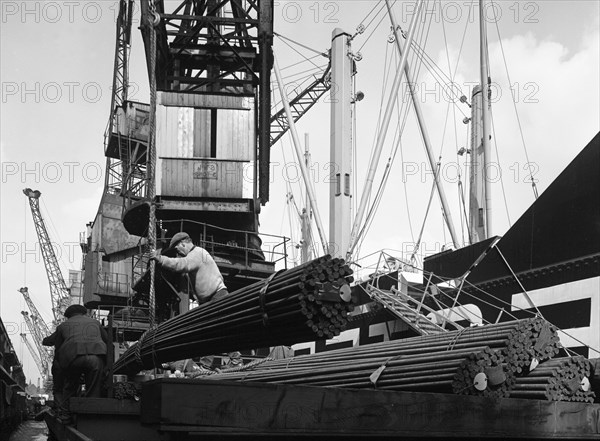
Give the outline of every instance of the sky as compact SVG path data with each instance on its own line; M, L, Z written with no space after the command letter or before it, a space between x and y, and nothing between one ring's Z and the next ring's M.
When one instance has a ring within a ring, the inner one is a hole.
M104 183L103 137L108 121L114 58L116 1L1 1L0 80L2 89L0 115L1 174L0 241L2 248L0 283L0 316L9 331L28 378L35 382L39 374L18 334L25 330L20 313L27 308L17 289L26 286L46 321L51 322L50 294L28 202L21 190L28 187L42 191L41 208L64 275L81 267L79 235L96 214ZM493 83L493 136L500 180L492 185L494 234L503 235L535 199L527 178L531 169L540 195L598 131L600 118L599 1L487 1L486 12L488 31L490 70ZM384 4L372 1L300 1L275 1L274 30L284 38L275 37L274 49L288 90L301 88L304 80L326 64L326 59L316 53L329 50L333 28L340 28L353 36L352 49L356 62L355 89L364 93L364 99L354 105L356 162L353 204L358 207L372 147L375 143L381 112L387 105L397 59L387 15L379 11ZM424 220L433 181L413 112L409 112L391 173L377 213L358 251L358 256L375 256L382 248L399 257L412 250L424 223L420 253L432 254L451 241L442 220L438 198L434 197L428 217ZM479 79L478 22L468 1L429 1L427 19L417 41L432 65L438 66L470 100L469 90ZM461 121L470 114L467 106L456 102L443 93L448 89L422 63L415 81L435 155L441 156L442 178L458 236L464 238L459 200L459 168L464 182L464 158L456 155L461 147L469 148L467 126ZM299 240L299 221L289 197L301 208L305 197L297 174L290 136L285 136L272 150L272 179L270 201L260 213L261 231ZM323 223L328 232L329 96L325 96L296 124L300 140L308 133L312 162L313 182ZM133 28L130 99L144 102L150 101L138 20ZM378 187L382 169L391 153L400 111L394 112L373 187ZM398 2L392 7L398 23L407 33L414 2ZM414 56L408 59L412 67L420 64ZM273 102L281 102L277 91ZM365 32L356 32L362 23Z

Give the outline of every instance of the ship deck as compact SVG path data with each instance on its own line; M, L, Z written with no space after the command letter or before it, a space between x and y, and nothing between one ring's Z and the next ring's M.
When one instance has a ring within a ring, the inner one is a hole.
M449 439L480 438L511 439L600 439L600 404L514 399L496 399L460 395L314 387L274 384L169 378L149 381L143 385L140 401L108 399L73 399L71 405L75 422L72 427L63 426L51 417L47 417L49 428L59 439L125 440L193 440L205 437L251 437L260 436L277 437L322 436L355 439L370 437L404 439L427 438Z

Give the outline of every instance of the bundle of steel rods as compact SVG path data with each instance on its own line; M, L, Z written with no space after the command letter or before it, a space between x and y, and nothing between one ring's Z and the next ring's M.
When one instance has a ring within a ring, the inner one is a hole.
M520 330L534 328L539 318L470 328L463 330L349 348L267 362L248 372L226 373L208 376L212 379L271 382L320 386L363 388L376 387L382 389L445 392L500 397L507 396L514 381L514 371L505 354L529 353L528 346L537 344L537 337L532 333L525 339L520 337Z
M495 351L489 348L485 348L484 350L470 355L461 364L454 378L453 387L454 394L479 395L489 397L498 398L509 397L509 392L515 381L514 373L505 362L505 357L499 349Z
M558 354L560 349L557 328L542 319L536 318L536 319L520 321L518 325L513 331L505 351L506 358L512 370L517 374L527 371L533 360L540 362L547 360Z
M352 281L352 270L340 259L333 259L328 255L289 270L276 273L269 279L255 283L217 300L213 300L161 324L157 327L148 331L115 362L114 373L134 374L141 370L160 366L162 362L239 350L281 345L286 345L323 338L332 338L345 329L347 321L346 316L353 308L350 299L350 290L348 283Z
M525 376L518 377L510 392L510 397L539 399L555 401L569 401L594 402L595 394L589 388L590 362L581 356L551 359L539 365Z

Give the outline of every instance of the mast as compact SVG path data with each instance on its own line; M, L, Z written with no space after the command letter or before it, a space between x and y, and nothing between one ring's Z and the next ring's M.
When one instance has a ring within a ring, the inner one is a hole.
M485 199L484 170L485 166L484 149L482 143L482 90L480 85L476 85L473 89L471 99L471 134L469 186L469 218L468 222L469 230L469 243L476 243L485 239Z
M481 95L482 105L482 143L484 163L483 171L484 191L485 202L484 207L485 215L484 238L488 238L492 236L492 212L491 191L490 168L492 164L491 159L490 126L490 83L488 59L487 34L486 27L485 12L483 6L484 1L480 0L479 5L480 31L480 69L482 93Z
M304 206L301 219L302 223L301 263L309 262L312 258L312 253L311 249L312 245L312 235L310 234L311 214L312 212L308 192L306 192ZM305 165L310 171L310 162L311 162L309 150L309 137L308 133L305 133Z
M352 191L351 187L352 177L352 85L353 63L350 50L350 35L339 28L335 28L332 33L331 56L331 83L335 85L332 94L331 117L330 152L330 186L329 211L330 215L329 230L329 238L330 242L329 253L335 257L342 257L350 245L351 225L351 205Z

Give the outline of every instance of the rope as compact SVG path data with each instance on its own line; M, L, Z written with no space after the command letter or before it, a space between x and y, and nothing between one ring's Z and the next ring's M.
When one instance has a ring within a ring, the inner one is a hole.
M150 203L150 207L148 231L148 248L150 252L156 251L156 207L154 203L155 193L155 189L156 137L156 77L155 73L156 65L156 55L157 39L155 27L160 21L160 17L156 11L156 6L153 0L151 0L149 4L150 13L148 27L150 31L150 112L149 118L150 136L148 150L147 185L148 187L147 192ZM155 327L156 302L155 295L155 287L154 280L155 276L156 262L152 259L150 263L149 312L149 322L150 328Z
M257 359L250 362L244 365L220 370L219 374L224 373L229 373L245 371L256 367L267 362L275 360L271 357L266 357L262 359Z

